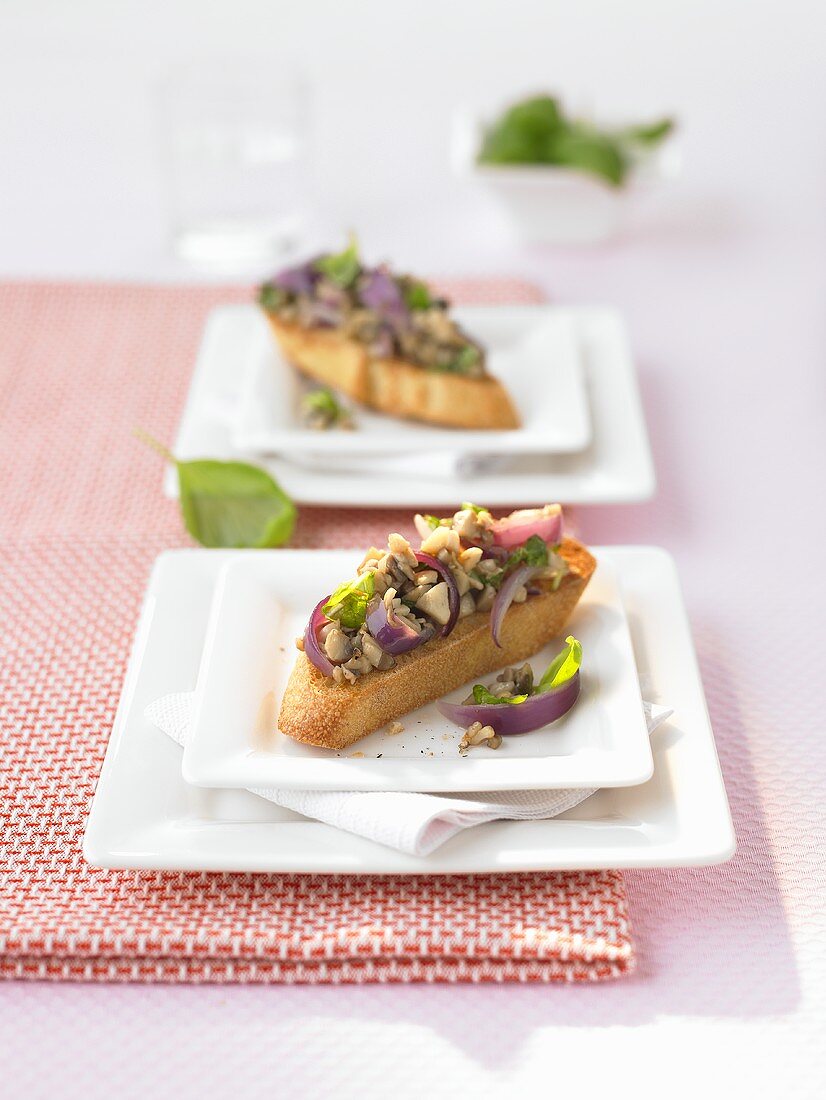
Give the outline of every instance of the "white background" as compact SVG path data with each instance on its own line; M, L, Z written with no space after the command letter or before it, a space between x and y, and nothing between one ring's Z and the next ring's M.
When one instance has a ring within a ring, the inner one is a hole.
M220 59L271 58L273 68L302 68L310 77L315 107L315 171L318 215L322 228L357 227L367 250L430 271L465 273L481 262L493 270L552 276L561 258L539 251L527 256L515 250L496 206L477 187L452 175L449 158L452 111L460 103L490 108L510 96L545 88L558 90L571 105L607 117L653 117L673 111L682 122L683 183L667 200L657 201L652 234L722 234L756 215L814 233L822 229L826 155L821 133L826 73L823 62L826 13L816 2L761 0L580 0L576 3L534 0L419 0L401 5L379 0L270 0L142 2L138 0L4 0L0 5L0 271L10 274L174 278L190 275L169 257L165 182L158 151L158 84L180 64L220 68Z
M538 281L558 300L611 302L624 308L634 339L660 468L661 492L654 506L611 513L609 537L618 542L660 536L678 556L694 624L707 623L705 653L719 645L736 676L734 689L753 757L755 797L764 803L764 833L741 850L741 897L750 898L749 877L774 873L780 884L778 913L719 911L714 873L691 877L706 902L685 909L685 882L657 908L650 879L632 889L642 970L631 982L586 989L357 988L293 989L10 987L0 988L2 1078L18 1095L237 1096L516 1096L532 1093L671 1095L820 1095L824 1081L824 902L811 892L822 879L822 752L814 766L823 720L808 679L791 715L761 689L771 676L772 646L810 655L823 629L809 587L822 576L822 524L816 504L822 478L826 193L826 9L822 4L773 0L642 0L391 2L29 2L0 0L0 275L166 280L196 277L172 259L153 117L156 80L182 59L257 52L304 65L316 89L318 220L331 234L355 225L367 250L431 274L515 273ZM540 86L561 90L571 103L611 116L677 114L684 175L655 202L631 239L595 249L520 249L489 199L451 174L448 158L449 112L460 101L485 105ZM733 650L715 629L728 613L730 622L753 624L751 657ZM793 570L781 558L777 534L794 532ZM594 540L607 526L602 509L584 519ZM767 593L778 576L785 587L771 603ZM782 783L799 784L786 802Z

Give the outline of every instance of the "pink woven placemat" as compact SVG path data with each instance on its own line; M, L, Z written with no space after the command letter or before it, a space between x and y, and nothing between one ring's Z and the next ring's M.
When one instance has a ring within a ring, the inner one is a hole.
M0 776L0 977L153 981L320 982L411 981L590 981L623 975L635 965L623 881L618 872L419 877L211 874L105 871L88 868L80 854L83 828L112 724L136 618L151 562L163 548L187 544L175 504L161 496L159 463L131 437L136 424L172 440L207 311L221 302L247 299L248 290L76 285L0 285L0 473L4 505L0 517L0 601L4 610L0 678L2 772ZM302 508L294 546L366 545L411 524L407 512ZM535 290L517 282L475 282L446 286L456 299L493 301L536 300Z

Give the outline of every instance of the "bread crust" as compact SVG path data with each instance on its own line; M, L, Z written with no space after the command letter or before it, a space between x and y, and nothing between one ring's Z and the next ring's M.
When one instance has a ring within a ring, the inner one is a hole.
M399 358L374 359L370 356L365 346L333 329L315 329L284 321L268 314L269 323L286 358L298 369L315 380L339 390L358 402L390 415L453 427L484 429L511 429L519 427L519 418L507 392L500 382L493 377L471 378L456 374L433 372Z
M278 729L293 739L324 748L341 749L425 703L440 698L470 680L532 656L557 635L561 633L595 569L596 560L581 543L565 537L560 550L570 569L555 592L548 589L521 604L512 604L503 621L500 637L502 649L492 643L489 614L481 611L460 620L448 638L438 638L398 658L393 669L358 678L354 684L338 684L318 671L303 652L299 654L285 691L278 720Z

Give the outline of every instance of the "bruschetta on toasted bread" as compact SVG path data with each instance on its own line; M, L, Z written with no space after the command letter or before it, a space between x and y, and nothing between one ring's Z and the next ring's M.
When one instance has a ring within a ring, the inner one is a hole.
M528 658L561 633L594 571L596 560L581 543L562 534L562 513L558 505L524 511L496 520L488 510L466 505L448 519L417 515L414 520L422 540L418 551L401 534L390 534L387 549L370 548L354 577L317 603L299 646L301 650L284 692L278 722L279 730L296 740L330 749L341 749L431 700L436 700L470 680Z
M484 349L462 330L451 315L448 300L433 295L425 283L407 276L394 274L385 266L365 267L353 243L343 253L321 256L279 273L261 287L259 299L285 358L305 375L344 394L356 402L386 414L449 427L472 429L511 429L519 427L519 417L504 386L487 371Z

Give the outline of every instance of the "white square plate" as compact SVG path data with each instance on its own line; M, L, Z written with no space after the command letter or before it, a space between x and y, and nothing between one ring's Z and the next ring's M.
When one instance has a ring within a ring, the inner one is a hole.
M346 873L437 873L709 865L726 860L734 850L734 834L673 559L662 550L635 547L599 549L599 556L617 567L645 698L674 707L676 713L653 734L654 777L642 786L605 789L562 816L548 821L496 822L463 831L427 858L416 858L297 815L244 791L207 789L186 785L181 776L181 749L143 717L146 705L164 694L195 689L217 576L232 552L192 550L170 551L159 557L150 580L115 722L86 828L84 855L94 866L178 870Z
M489 371L504 384L520 414L521 428L514 430L470 430L443 428L371 412L358 404L352 407L357 427L354 431L312 431L301 426L301 399L315 385L302 377L282 356L263 315L248 341L246 371L232 437L234 445L241 450L264 453L369 454L408 452L428 453L437 450L507 454L531 452L560 453L582 450L591 440L591 422L573 319L550 306L468 306L454 310L458 322L487 348Z
M622 319L615 310L595 307L573 308L548 307L556 316L566 319L577 342L592 423L592 439L587 448L575 454L512 455L491 460L478 456L457 462L452 454L433 453L421 467L400 468L396 463L372 464L366 477L363 456L354 456L351 466L339 455L323 466L314 465L324 456L308 455L305 462L274 458L263 459L234 445L232 435L240 401L242 379L251 348L261 337L261 315L256 305L220 306L208 319L174 447L175 456L182 459L203 457L253 459L269 470L289 495L299 503L365 507L427 507L432 511L465 499L484 500L491 507L558 500L562 503L614 503L646 500L654 494L655 478L635 374ZM165 482L167 495L177 495L177 474L169 467ZM508 307L489 307L492 313Z
M653 764L629 632L613 566L608 562L599 565L565 632L573 632L584 645L581 697L569 713L545 729L505 739L499 750L458 755L458 744L463 731L440 714L434 701L402 717L402 734L378 730L339 753L298 743L278 731L277 717L286 683L296 659L295 638L303 633L310 612L319 599L353 574L362 554L350 551L242 551L226 564L219 580L196 693L192 734L183 757L183 778L201 786L383 791L463 791L621 786L645 782L652 774ZM529 660L538 676L546 668L563 643L563 634ZM461 702L476 681L491 682L493 675L475 678L447 698Z

